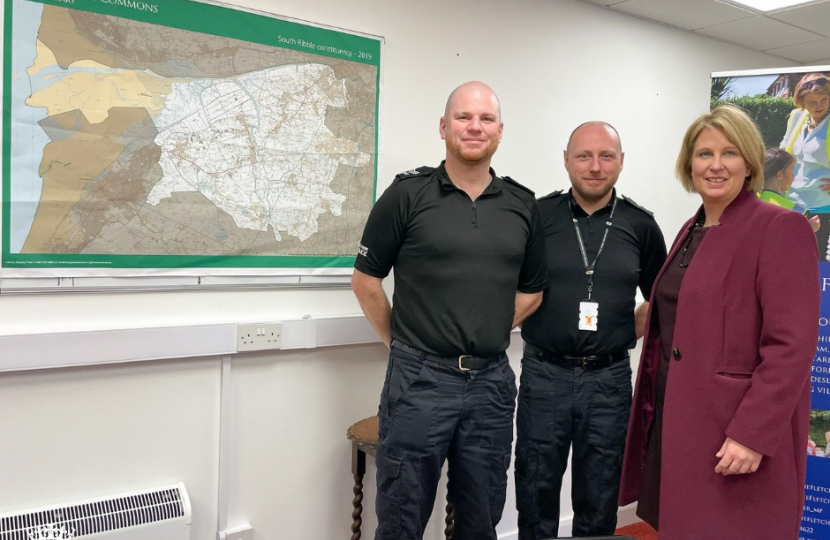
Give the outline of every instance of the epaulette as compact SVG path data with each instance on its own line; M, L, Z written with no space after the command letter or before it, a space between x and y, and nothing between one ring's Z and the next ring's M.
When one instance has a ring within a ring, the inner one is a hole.
M653 212L652 212L645 208L641 206L630 198L626 196L622 196L621 199L626 202L633 207L639 210L644 212L650 216L653 217Z
M538 199L539 201L554 198L560 196L563 192L563 190L558 190L549 194Z
M418 168L417 168L406 171L397 175L394 180L393 183L411 178L425 176L432 174L435 170L434 167L423 166Z
M502 180L527 192L534 197L535 195L534 191L519 183L508 176L501 176Z

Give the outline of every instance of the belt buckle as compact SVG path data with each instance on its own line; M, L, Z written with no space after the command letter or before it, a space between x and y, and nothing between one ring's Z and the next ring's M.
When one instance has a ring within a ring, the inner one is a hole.
M581 366L584 372L588 369L588 362L590 361L590 357L588 356L584 356L580 358L581 362Z
M464 359L471 359L474 357L471 355L460 355L458 358L458 366L461 371L470 371L471 368L465 367L464 368L463 363Z

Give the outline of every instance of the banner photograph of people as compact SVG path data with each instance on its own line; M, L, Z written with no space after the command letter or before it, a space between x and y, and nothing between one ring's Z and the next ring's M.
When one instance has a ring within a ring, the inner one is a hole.
M804 443L808 456L804 514L799 538L805 540L830 539L830 459L826 459L830 454L830 147L828 143L828 128L830 121L830 65L762 71L749 71L712 74L711 108L729 102L744 109L754 118L762 134L766 148L763 190L757 194L763 200L803 214L810 222L817 238L822 289L821 312L819 322L819 340L811 374L811 417L809 437Z
M730 102L746 110L755 120L763 136L766 147L765 185L760 197L768 202L786 207L805 214L810 220L819 241L819 260L830 261L830 150L827 143L830 102L830 66L817 66L792 70L770 72L752 71L729 74L713 74L711 90L711 107Z

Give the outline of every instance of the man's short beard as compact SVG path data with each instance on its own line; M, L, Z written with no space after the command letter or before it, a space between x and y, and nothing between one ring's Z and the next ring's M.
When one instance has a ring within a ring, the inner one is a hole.
M446 144L448 152L457 159L466 163L473 164L479 163L490 159L495 153L499 145L499 141L495 140L490 141L487 145L479 150L469 151L465 151L462 145L447 137Z
M601 191L586 191L579 181L571 183L573 188L584 200L591 202L595 202L599 201L610 193L613 189L616 182L609 182L610 185L606 184Z

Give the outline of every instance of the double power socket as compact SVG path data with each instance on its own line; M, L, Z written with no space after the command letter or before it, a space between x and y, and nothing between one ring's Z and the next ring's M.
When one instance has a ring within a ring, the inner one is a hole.
M280 349L282 345L282 323L271 323L241 324L237 325L237 352Z

